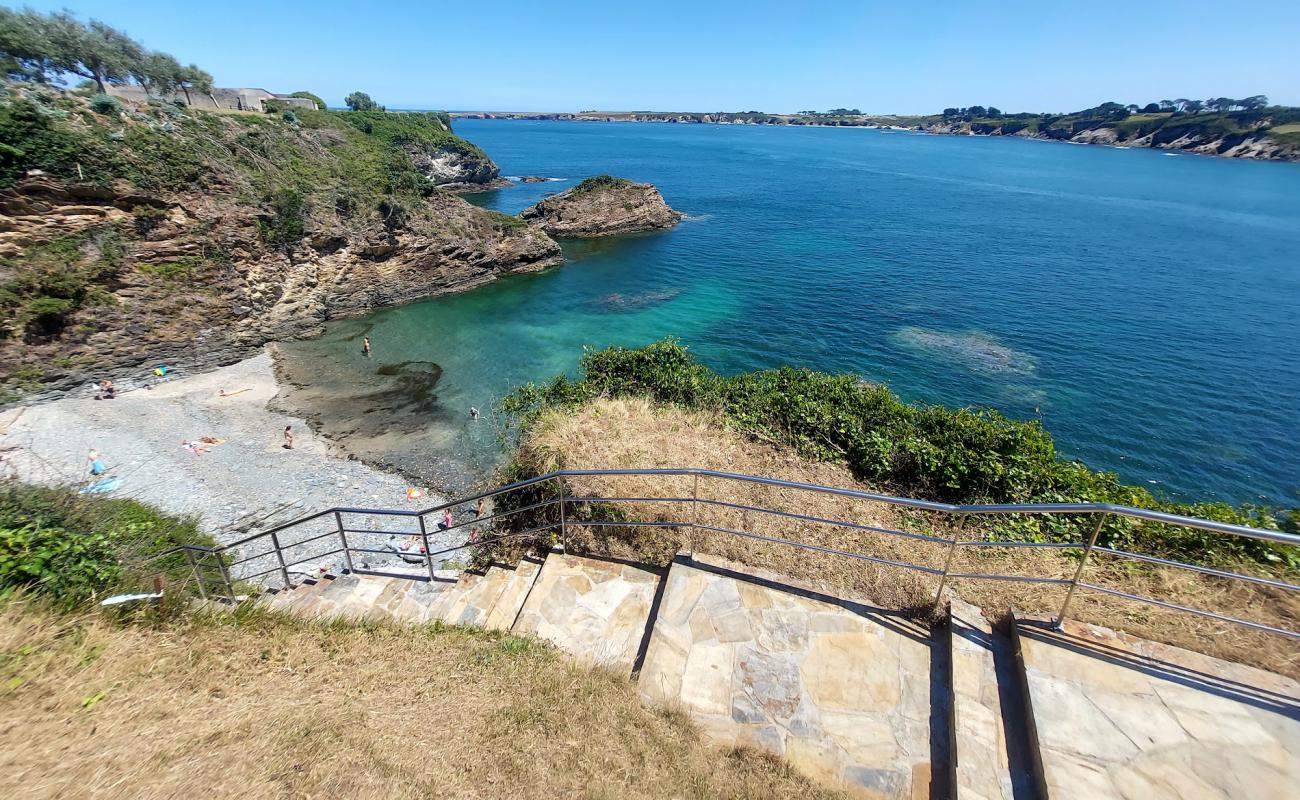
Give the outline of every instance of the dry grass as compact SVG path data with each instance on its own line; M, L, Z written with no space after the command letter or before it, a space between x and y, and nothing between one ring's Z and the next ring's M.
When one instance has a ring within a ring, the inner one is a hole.
M751 440L727 429L714 417L634 400L598 400L574 414L551 413L539 421L524 439L518 454L528 468L543 472L559 468L639 468L691 466L870 491L843 466L804 459L781 447ZM570 545L590 551L666 564L679 549L696 550L781 573L841 595L883 607L928 614L934 606L938 579L919 572L715 533L691 533L689 528L570 526ZM1300 656L1291 640L1233 625L1082 590L1073 599L1071 617L1300 678ZM1093 583L1290 629L1300 629L1300 598L1294 594L1169 568L1114 562L1095 556L1085 577ZM716 506L701 506L694 520L689 504L644 502L619 505L627 520L697 522L941 569L948 549L935 543ZM699 497L947 538L951 536L950 520L936 514L814 492L701 479ZM1071 552L1002 548L960 548L953 562L952 571L1071 578L1079 561ZM1009 610L1053 614L1064 600L1064 587L967 579L954 586L963 598L981 606L992 619L1004 617ZM590 496L692 497L692 478L595 477L570 480L572 493ZM586 519L608 518L610 508L592 507ZM962 538L978 538L982 531L968 527ZM1086 540L1085 521L1080 518L1078 540Z
M28 798L289 797L387 798L550 797L616 798L665 797L838 797L809 783L776 759L747 751L724 752L703 744L683 714L643 709L626 677L580 668L536 640L455 628L319 625L254 613L220 618L196 618L156 627L113 624L97 616L59 617L10 601L0 612L0 779L7 796Z

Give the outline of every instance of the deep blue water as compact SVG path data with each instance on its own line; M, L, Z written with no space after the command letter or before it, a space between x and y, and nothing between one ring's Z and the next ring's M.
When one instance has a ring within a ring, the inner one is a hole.
M289 346L318 375L322 394L344 400L321 410L325 418L360 416L350 393L372 379L359 360L356 336L368 329L380 361L432 360L443 368L434 410L421 406L423 438L385 441L397 463L414 459L442 473L451 461L486 470L500 452L492 424L467 420L470 404L485 409L510 387L572 369L584 346L639 345L669 334L680 337L708 364L727 373L786 364L857 374L887 384L907 400L994 407L1016 418L1041 418L1063 453L1173 496L1295 504L1300 483L1300 166L1055 143L826 128L462 120L456 130L488 151L507 175L552 175L565 181L523 185L471 199L512 213L587 176L606 172L657 184L669 203L691 217L670 232L564 245L571 263L543 274L511 278L467 294L429 301L335 324L321 340ZM383 411L365 415L373 432L386 424Z

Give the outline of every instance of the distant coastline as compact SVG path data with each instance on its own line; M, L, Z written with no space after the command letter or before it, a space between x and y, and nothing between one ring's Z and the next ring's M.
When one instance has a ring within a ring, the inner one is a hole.
M668 112L634 111L530 112L450 111L451 118L738 125L782 125L816 127L848 127L905 131L942 135L1007 136L1038 140L1166 150L1232 158L1300 162L1300 118L1300 109L1281 107L1260 111L1199 114L1170 111L1135 113L1092 110L1065 115L1022 114L990 116L942 114L919 116L847 114L770 114L759 112Z

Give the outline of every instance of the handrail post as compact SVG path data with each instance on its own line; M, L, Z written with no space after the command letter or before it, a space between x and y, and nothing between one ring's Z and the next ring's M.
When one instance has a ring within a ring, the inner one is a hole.
M185 546L184 551L186 555L186 559L191 569L191 575L195 578L201 599L206 601L208 599L202 578L197 568L194 556L193 551Z
M1099 536L1100 531L1109 513L1100 513L1070 584L1068 592L1054 625L1057 629L1061 628L1076 590L1089 556Z
M697 470L693 475L692 502L692 518L690 526L690 544L692 557L694 557L697 547L698 524L699 518L699 498L698 494L699 482L699 474Z
M934 608L937 612L942 600L952 562L967 520L970 515L962 514L959 518L953 532L952 540L948 548L934 603Z
M212 553L215 555L222 574L227 596L233 605L236 601L236 597L234 593L233 585L228 568L223 559L220 553Z
M278 560L280 573L286 590L291 589L292 585L288 573L287 566L279 540L277 532L273 531L269 534Z
M346 568L349 573L354 573L353 563L340 512L335 510L334 515L336 521L337 531L341 541Z
M425 519L422 513L416 518L418 519L420 535L424 549L427 569L429 576L431 582L436 580L435 570L433 565L432 556L432 551L428 537Z
M565 492L562 478L556 477L559 492L560 520L561 546L565 555L569 554L565 508Z

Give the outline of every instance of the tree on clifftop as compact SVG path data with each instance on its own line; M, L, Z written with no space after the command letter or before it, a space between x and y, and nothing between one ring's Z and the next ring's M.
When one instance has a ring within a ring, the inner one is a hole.
M367 93L361 92L353 92L346 97L344 102L351 111L382 111L386 109L374 101Z
M47 39L51 45L50 60L56 70L94 80L100 93L105 93L108 85L126 83L134 71L139 69L145 58L144 48L124 33L95 19L86 26L66 12L57 12L46 18L44 27Z
M68 12L43 14L30 9L15 11L0 7L0 66L8 77L46 82L58 82L69 74L92 80L100 93L105 93L108 85L121 85L134 79L153 93L166 93L178 88L210 86L211 76L194 66L182 67L175 58L165 53L149 51L125 33L97 20L84 23Z
M176 77L177 85L186 96L187 103L191 103L189 91L191 88L209 95L213 89L213 79L211 75L193 64L180 69Z

